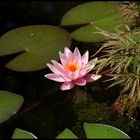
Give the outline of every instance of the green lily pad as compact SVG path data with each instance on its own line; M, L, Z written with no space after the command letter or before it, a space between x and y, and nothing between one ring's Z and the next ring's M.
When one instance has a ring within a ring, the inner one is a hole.
M102 139L103 137L103 139L106 138L106 139L110 138L114 139L112 138L119 138L130 139L130 137L125 133L119 129L109 125L97 123L86 123L86 121L83 125L86 136L87 139L96 138ZM70 130L66 128L64 131L59 134L56 138L61 139L61 138L66 139L70 139L68 138L74 139L78 139L78 137Z
M70 47L71 43L71 40L68 32L65 30L61 28L49 25L32 25L30 26L20 27L12 30L4 34L0 39L0 56L8 55L16 53L21 52L21 53L8 63L7 62L6 67L12 70L24 72L29 71L33 71L42 69L47 67L46 63L50 62L50 60L55 59L55 60L59 58L58 52L63 50L65 46Z
M104 30L113 32L117 31L115 30L116 26L117 26L124 23L125 21L124 16L121 16L121 14L119 10L120 5L119 3L111 2L86 2L88 3L81 4L73 8L66 13L63 17L60 24L63 26L74 25L80 24L79 25L87 24L77 29L73 32L71 33L71 37L76 40L83 42L92 42L105 41L106 39L101 34L97 34L97 29L94 27L96 26ZM123 30L125 29L123 28L122 28Z
M20 108L23 103L24 100L22 96L18 95L8 91L0 91L0 123L1 123L7 120L17 112Z
M119 138L130 139L130 137L125 133L117 128L113 127L109 125L96 123L84 123L84 128L87 138L101 138L99 139L103 138L107 138L106 139L110 138L114 139L112 138Z
M16 128L12 136L12 139L37 139L37 137L31 133L27 131L17 128Z
M107 40L107 38L101 34L95 32L99 32L99 30L95 27L99 27L99 28L109 32L115 32L115 27L121 23L123 23L123 21L118 15L114 15L109 17L96 22L96 23L92 25L90 24L91 25L86 25L78 29L71 33L71 37L76 40L83 42L98 42ZM125 30L125 27L123 26L122 25L120 29L122 30Z
M78 139L78 137L70 130L66 128L67 129L63 129L65 130L59 134L56 138L57 139L67 139L65 138L72 139Z
M61 25L65 26L70 25L87 24L91 22L91 21L95 22L93 21L101 20L107 17L115 15L118 13L118 9L120 4L115 2L87 2L82 4L81 4L71 9L62 17L60 25Z

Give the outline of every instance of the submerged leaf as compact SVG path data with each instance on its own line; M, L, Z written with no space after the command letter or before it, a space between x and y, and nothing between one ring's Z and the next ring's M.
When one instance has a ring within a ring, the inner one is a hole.
M8 91L0 91L0 123L1 123L7 120L17 112L21 106L24 100L22 96L18 95Z
M58 59L58 52L63 50L65 46L70 47L71 43L71 40L68 32L65 30L61 28L49 25L32 25L30 26L20 27L12 30L4 34L0 39L0 56L2 56L16 53L21 52L21 53L7 64L6 65L7 68L17 71L25 72L26 71L33 71L42 69L48 66L45 64L51 61L50 60L54 59Z

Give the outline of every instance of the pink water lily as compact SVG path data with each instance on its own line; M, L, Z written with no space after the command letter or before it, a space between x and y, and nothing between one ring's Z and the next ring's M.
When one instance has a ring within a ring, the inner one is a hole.
M89 61L89 53L87 50L82 57L78 49L79 48L75 48L74 52L70 52L72 51L70 49L66 47L64 50L64 53L60 52L59 53L61 63L56 62L58 61L52 60L51 62L53 63L51 64L48 63L47 65L53 73L47 74L46 73L45 77L54 81L61 82L62 82L61 89L62 90L68 90L74 87L75 85L82 86L86 85L86 83L91 82L98 80L101 76L102 75L93 74L89 74L89 73L94 67L97 61L97 58L92 59L94 60Z

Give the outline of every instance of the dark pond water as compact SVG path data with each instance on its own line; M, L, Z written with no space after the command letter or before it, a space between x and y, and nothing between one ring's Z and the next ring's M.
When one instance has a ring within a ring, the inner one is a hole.
M44 74L51 72L49 69L44 69L39 71L33 72L27 72L25 73L12 71L8 69L4 68L4 65L16 55L11 55L9 56L0 57L0 90L7 90L18 94L24 97L25 101L22 107L18 113L10 119L0 125L0 138L10 138L15 128L17 127L31 132L39 138L53 138L57 136L63 129L67 127L77 134L81 138L85 137L81 125L83 121L92 122L96 122L108 124L115 126L126 132L130 137L135 138L140 138L140 127L139 116L135 119L124 116L119 116L112 112L111 104L115 101L119 92L120 87L114 87L110 89L106 90L105 87L110 83L103 83L102 79L95 83L90 84L86 86L76 90L76 94L67 98L69 94L73 93L75 90L67 91L63 92L59 90L59 84L44 78ZM16 1L0 1L0 35L1 35L8 31L17 27L28 25L39 24L48 24L58 26L62 17L68 10L77 5L85 2L81 1ZM87 48L91 53L94 53L99 44L87 43L82 43L74 41L73 40L71 48L72 49L76 46L80 46L80 51L83 53Z

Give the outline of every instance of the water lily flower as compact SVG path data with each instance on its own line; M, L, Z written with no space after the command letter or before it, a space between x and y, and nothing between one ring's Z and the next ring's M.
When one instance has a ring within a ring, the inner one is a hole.
M72 51L68 48L66 47L65 46L64 53L60 52L59 53L61 63L58 62L54 60L50 61L53 63L51 64L48 63L47 65L53 73L48 74L44 75L45 77L54 81L61 82L62 82L61 89L62 90L68 90L74 87L75 85L82 86L86 85L86 83L91 82L98 80L101 76L102 75L94 74L89 74L89 73L94 67L97 61L97 58L92 59L94 60L89 61L89 53L87 50L82 57L77 47L75 48L74 52L70 52Z

